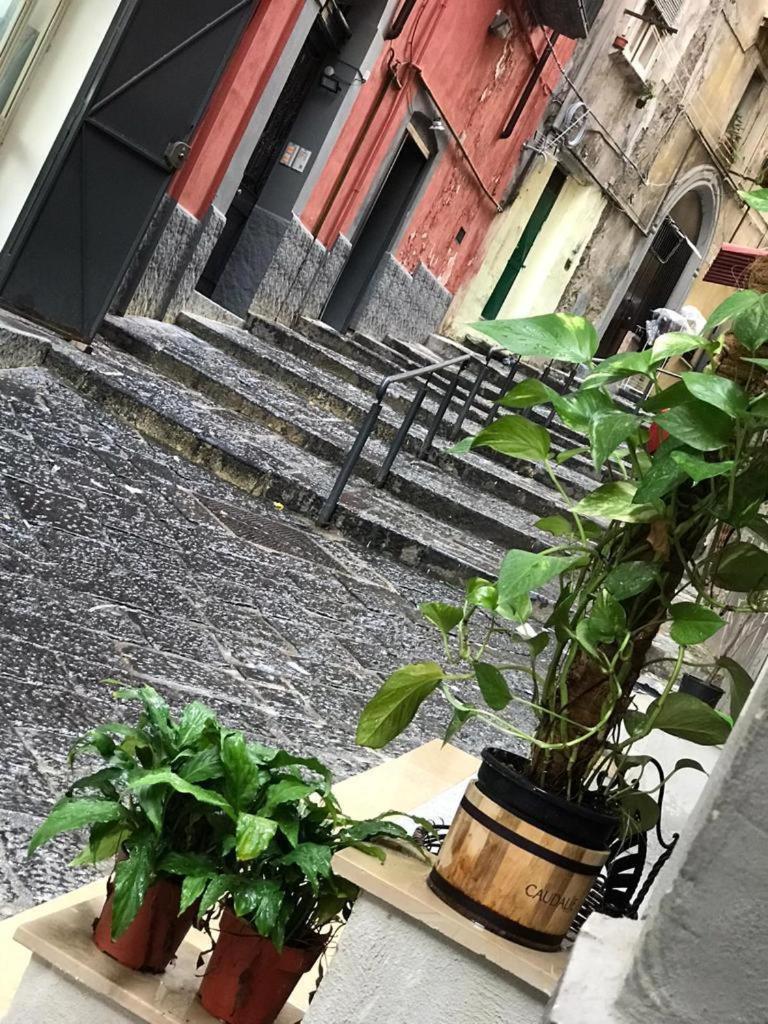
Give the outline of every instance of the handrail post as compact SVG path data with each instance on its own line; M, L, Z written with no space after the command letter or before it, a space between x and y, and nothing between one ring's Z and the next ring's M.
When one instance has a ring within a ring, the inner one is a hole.
M578 368L578 364L574 364L567 377L565 382L563 391L561 394L566 395L572 384ZM556 413L555 407L553 405L545 420L545 426L548 427L552 424Z
M452 441L456 439L460 432L464 421L469 411L486 376L490 359L490 354L480 366L474 382L469 392L455 423L449 432L448 439Z
M484 428L490 425L495 419L498 413L501 403L501 399L511 387L518 370L521 359L521 355L514 355L509 364L510 368L506 379L500 391L499 400L494 403L487 417L483 424Z
M412 426L424 400L432 374L430 372L420 386L392 442L375 482L375 487L380 488L385 484L395 460Z
M444 418L446 412L453 398L465 365L464 363L459 366L453 379L448 386L439 406L434 415L430 426L428 432L417 453L417 458L421 459L425 457L431 448L436 434Z
M322 526L328 525L337 507L341 495L359 459L363 449L375 427L382 409L382 398L377 398L370 408L360 427L356 438L347 455L332 489L321 509L316 520L317 525Z

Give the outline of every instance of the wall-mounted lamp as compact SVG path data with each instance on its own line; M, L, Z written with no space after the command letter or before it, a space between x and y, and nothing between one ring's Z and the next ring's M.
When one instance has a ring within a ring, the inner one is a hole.
M513 28L512 22L510 16L500 9L494 17L489 26L489 32L499 38L506 39L512 34Z
M324 89L333 93L341 92L342 84L337 76L335 67L329 65L324 68L320 80L320 86Z
M436 118L430 125L430 130L437 133L441 133L447 131L446 126L442 118Z

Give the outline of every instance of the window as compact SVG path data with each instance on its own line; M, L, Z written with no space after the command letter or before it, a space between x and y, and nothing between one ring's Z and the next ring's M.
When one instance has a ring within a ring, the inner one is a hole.
M58 19L66 0L0 0L0 135L7 122L35 62Z
M626 55L630 63L644 81L648 80L653 67L661 51L661 35L657 25L634 19L636 24L632 26Z

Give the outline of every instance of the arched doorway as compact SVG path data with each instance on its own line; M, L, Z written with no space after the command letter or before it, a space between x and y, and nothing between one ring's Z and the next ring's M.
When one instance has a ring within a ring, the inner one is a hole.
M677 308L683 301L711 243L719 205L719 193L711 175L696 182L683 180L669 199L666 210L633 272L628 285L602 335L598 355L605 357L617 352L628 339L628 335L636 335L641 347L645 340L645 324L654 309L665 307Z

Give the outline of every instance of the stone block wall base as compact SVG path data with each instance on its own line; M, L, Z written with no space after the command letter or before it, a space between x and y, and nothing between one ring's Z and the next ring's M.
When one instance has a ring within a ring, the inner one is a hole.
M389 335L409 341L423 342L441 325L453 297L422 263L411 275L391 254L387 252L353 320L354 329L377 340Z
M365 893L358 900L341 939L333 963L309 1008L303 1024L413 1024L414 1020L424 1024L541 1024L546 997L481 957L457 945L435 931L394 910Z

